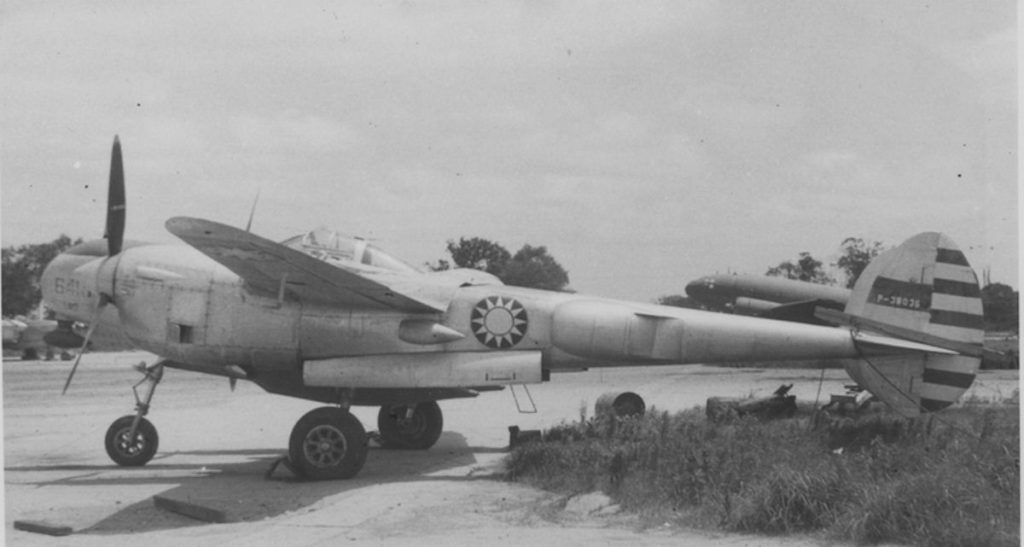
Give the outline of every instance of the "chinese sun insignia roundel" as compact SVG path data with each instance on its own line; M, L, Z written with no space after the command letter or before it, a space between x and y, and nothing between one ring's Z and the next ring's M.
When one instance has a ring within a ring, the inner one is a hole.
M471 316L471 328L477 339L486 346L496 349L506 349L515 346L526 335L528 324L527 313L521 304L514 299L497 296L492 296L480 301L473 310Z

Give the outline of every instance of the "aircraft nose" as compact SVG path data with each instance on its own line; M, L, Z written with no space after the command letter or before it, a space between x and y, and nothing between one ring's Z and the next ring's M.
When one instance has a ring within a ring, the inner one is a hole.
M89 311L95 304L95 281L97 277L95 269L84 273L81 268L92 262L97 262L97 267L99 261L90 257L79 256L62 253L53 259L44 269L40 279L40 286L44 303L61 316L85 321L90 315Z
M49 262L44 269L40 278L40 287L43 300L49 303L53 301L56 295L54 293L55 279L58 274L60 255Z

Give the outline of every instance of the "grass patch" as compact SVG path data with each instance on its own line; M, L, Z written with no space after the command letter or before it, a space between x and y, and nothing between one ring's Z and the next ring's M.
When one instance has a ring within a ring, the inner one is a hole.
M950 409L938 415L907 419L881 411L858 419L830 417L802 410L795 419L765 422L747 418L716 424L707 421L701 408L671 415L653 410L640 419L593 418L545 430L543 440L518 447L507 458L507 478L569 495L602 490L628 511L676 520L678 524L712 529L772 534L806 533L862 543L892 542L921 545L1019 545L1019 419L1016 407L969 406Z

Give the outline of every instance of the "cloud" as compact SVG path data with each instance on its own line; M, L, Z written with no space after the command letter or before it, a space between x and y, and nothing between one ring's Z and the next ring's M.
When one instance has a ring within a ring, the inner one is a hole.
M232 145L255 151L271 151L286 150L293 153L298 149L308 149L313 151L343 153L350 149L357 141L358 135L354 130L334 120L321 116L291 112L285 112L272 116L262 116L244 115L231 117L228 121L228 131L232 139Z

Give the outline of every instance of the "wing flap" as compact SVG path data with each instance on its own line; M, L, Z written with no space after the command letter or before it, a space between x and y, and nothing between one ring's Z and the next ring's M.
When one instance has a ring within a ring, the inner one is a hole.
M410 312L432 312L445 311L440 304L423 301L398 292L383 284L327 263L299 251L236 228L207 220L187 217L174 217L165 223L170 232L245 280L251 289L270 295L277 295L284 291L304 301L312 301L356 308L382 308Z

